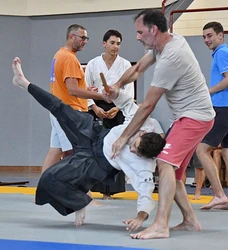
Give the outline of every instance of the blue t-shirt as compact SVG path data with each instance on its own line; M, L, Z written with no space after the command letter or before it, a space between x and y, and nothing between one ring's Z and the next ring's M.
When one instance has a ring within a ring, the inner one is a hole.
M213 53L212 55L213 59L211 68L210 81L210 87L212 87L216 85L221 81L222 81L224 77L223 73L228 72L228 46L225 44L220 44ZM211 93L211 98L213 106L218 107L227 107L228 105L228 90L227 88L223 90L212 94Z

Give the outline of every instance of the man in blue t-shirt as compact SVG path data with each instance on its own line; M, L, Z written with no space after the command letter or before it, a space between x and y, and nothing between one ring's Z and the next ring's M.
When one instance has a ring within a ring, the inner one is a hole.
M210 155L211 149L218 147L221 142L222 148L222 155L228 172L228 101L228 46L224 42L224 33L223 26L217 22L208 22L203 28L203 35L204 41L208 48L213 51L212 56L213 57L210 78L210 86L209 91L211 95L212 104L216 114L214 125L210 132L205 137L199 145L197 149L197 155L211 184L214 195L213 199L206 205L200 208L203 209L209 209L213 208L222 209L228 209L228 200L223 190L219 179L219 175L215 163Z

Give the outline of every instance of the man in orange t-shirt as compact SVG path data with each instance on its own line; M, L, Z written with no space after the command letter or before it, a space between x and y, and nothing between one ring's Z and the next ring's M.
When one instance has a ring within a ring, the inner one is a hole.
M82 111L87 112L88 107L87 98L91 99L102 100L102 95L97 93L96 91L91 91L87 90L87 86L85 81L84 72L81 65L79 61L76 57L76 52L81 51L87 43L89 39L87 35L86 29L82 26L75 24L68 27L66 37L66 42L65 46L60 48L55 55L52 61L51 68L50 81L50 85L51 93L56 96L60 99L66 104L70 105L73 109ZM50 148L42 166L42 172L59 161L63 153L67 155L71 154L72 150L72 146L58 122L55 117L50 114L52 130L51 135L50 144Z

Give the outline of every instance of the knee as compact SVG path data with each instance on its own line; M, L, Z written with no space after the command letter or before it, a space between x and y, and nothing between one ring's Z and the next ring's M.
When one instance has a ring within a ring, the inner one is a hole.
M178 179L176 179L176 187L179 188L180 188L180 187L185 185L183 181Z
M212 148L212 147L209 146L209 145L202 143L201 143L197 146L196 150L196 154L198 158L200 158L204 155L206 154L210 154L210 152Z
M160 174L160 173L168 170L169 169L173 169L174 172L174 167L171 165L163 161L159 160L157 160L157 164L159 176Z

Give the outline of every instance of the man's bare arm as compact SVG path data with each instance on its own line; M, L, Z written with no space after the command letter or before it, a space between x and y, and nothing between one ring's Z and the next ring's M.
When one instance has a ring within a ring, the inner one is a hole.
M78 86L78 80L75 78L66 78L65 83L68 91L70 95L85 99L92 99L99 100L103 100L102 94L96 93L98 92L90 91L86 90L79 87Z
M115 85L116 85L120 88L127 84L135 81L141 74L145 72L147 68L153 64L156 60L149 52L143 56L138 62L127 70L118 81Z
M118 81L118 82L110 86L108 86L109 90L108 93L104 91L103 92L103 97L109 96L110 98L110 100L115 100L118 96L119 89L123 87L123 86L136 80L141 74L145 72L147 68L153 64L156 60L149 52L143 56L137 64L129 68L122 76Z
M111 158L115 158L119 153L123 146L127 143L131 136L132 136L138 131L152 111L153 111L158 101L167 89L151 86L148 92L145 100L140 106L132 120L122 134L116 141L113 145L112 148L112 154Z

